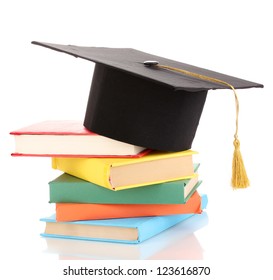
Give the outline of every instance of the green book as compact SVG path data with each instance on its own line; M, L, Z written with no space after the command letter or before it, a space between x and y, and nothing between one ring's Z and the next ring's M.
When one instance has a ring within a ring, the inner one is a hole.
M185 204L201 183L198 179L198 174L193 178L185 180L178 180L165 183L155 184L136 188L121 190L115 192L92 183L70 175L65 173L64 173L49 183L50 191L50 203L87 203L110 204ZM200 164L195 164L195 173L197 170Z

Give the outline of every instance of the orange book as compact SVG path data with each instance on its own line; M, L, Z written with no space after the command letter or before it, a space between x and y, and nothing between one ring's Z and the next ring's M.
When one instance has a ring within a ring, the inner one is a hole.
M139 217L150 216L162 216L166 215L187 214L196 214L202 212L202 199L196 190L195 192L187 202L186 204L90 204L68 203L56 203L56 220L59 222L73 221L84 220L95 220L101 219L122 218Z

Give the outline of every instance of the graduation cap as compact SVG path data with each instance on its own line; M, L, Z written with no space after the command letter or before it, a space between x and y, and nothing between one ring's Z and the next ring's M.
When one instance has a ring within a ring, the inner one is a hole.
M233 90L236 103L236 130L234 143L235 149L235 157L234 164L236 165L240 156L238 134L238 117L239 105L236 89L256 87L263 87L263 85L208 70L150 54L129 48L116 48L86 47L46 43L33 41L32 43L38 45L91 61L96 63L93 75L84 122L86 128L98 134L120 141L161 151L178 151L190 149L197 129L207 95L207 90L229 88ZM236 174L243 173L241 166L237 170ZM236 182L232 185L241 185ZM248 185L247 181L242 185Z

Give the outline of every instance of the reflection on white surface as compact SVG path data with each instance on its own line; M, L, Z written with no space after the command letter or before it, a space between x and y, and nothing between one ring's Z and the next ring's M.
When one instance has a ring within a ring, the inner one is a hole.
M208 223L208 217L205 211L202 214L194 216L183 222L140 244L126 244L102 242L88 241L74 240L54 238L45 238L47 245L47 253L59 254L58 255L60 259L106 259L129 260L158 259L173 260L177 259L186 260L199 260L203 259L203 248L194 234L195 231L207 225Z

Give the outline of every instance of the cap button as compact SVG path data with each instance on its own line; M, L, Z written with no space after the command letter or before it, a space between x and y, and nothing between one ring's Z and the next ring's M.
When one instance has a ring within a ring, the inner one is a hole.
M155 66L159 64L159 62L158 61L154 61L148 60L149 61L144 61L144 65L150 67L151 66Z

